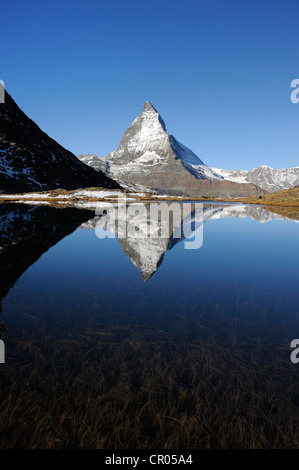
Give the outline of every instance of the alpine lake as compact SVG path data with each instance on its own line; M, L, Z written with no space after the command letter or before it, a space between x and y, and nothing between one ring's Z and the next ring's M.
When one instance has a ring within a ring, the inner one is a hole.
M193 208L188 215L203 242L195 249L187 248L186 239L173 236L185 221L171 222L168 235L158 238L103 235L101 220L109 214L109 207L102 211L76 207L56 208L45 205L0 203L0 337L5 354L5 363L0 363L0 448L184 449L213 448L299 448L299 363L291 359L291 342L299 336L299 223L258 206L200 203L200 217L196 221ZM134 223L144 226L144 214Z

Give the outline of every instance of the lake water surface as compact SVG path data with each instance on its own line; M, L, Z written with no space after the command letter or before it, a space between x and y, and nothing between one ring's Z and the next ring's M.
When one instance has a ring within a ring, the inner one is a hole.
M0 338L5 342L6 364L0 364L1 390L0 447L65 447L120 448L299 447L299 365L290 361L290 342L299 336L299 224L258 207L203 204L203 244L199 250L185 249L184 239L142 240L110 238L98 239L94 229L99 219L93 211L70 208L64 209L16 204L1 204L0 209L0 290L2 310L0 318Z

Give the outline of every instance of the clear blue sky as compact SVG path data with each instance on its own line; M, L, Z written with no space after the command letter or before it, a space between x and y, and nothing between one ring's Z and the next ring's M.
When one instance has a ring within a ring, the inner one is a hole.
M299 166L299 106L290 102L290 82L299 76L299 0L81 0L12 0L1 3L0 37L1 41L0 77L20 107L48 134L77 155L83 153L107 154L116 148L125 129L141 111L144 101L149 99L166 121L168 132L193 150L210 166L250 169L264 163L276 167Z

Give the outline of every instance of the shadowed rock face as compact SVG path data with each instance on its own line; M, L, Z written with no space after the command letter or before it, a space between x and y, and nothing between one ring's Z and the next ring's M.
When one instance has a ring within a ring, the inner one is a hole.
M8 93L6 93L5 102L0 104L0 192L12 193L36 190L46 190L59 188L74 189L81 187L101 186L111 188L119 188L119 185L101 172L97 172L81 162L70 152L65 149L47 135L30 119L21 111Z
M81 155L77 158L96 169L104 171L107 175L125 184L140 184L149 190L168 194L185 195L193 197L206 196L229 197L249 195L258 195L261 191L253 184L249 183L239 184L225 181L223 177L207 166L203 162L196 154L182 144L173 136L167 133L165 123L155 108L147 101L144 105L142 112L125 132L117 149L106 157L98 158L93 155Z
M50 248L72 232L85 221L89 219L95 213L85 210L79 210L71 208L58 209L42 206L28 206L20 204L0 204L0 302L7 294L21 275Z

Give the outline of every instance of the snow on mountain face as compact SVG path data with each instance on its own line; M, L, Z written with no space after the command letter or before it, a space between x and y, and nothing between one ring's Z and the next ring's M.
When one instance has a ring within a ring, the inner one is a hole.
M263 165L250 171L242 170L226 170L215 168L212 169L227 180L238 183L252 183L270 193L285 189L289 189L299 184L299 167L280 169L275 169L265 165Z
M248 171L244 170L227 170L215 168L213 168L214 171L225 179L231 181L238 183L248 183L247 179Z
M80 155L78 159L98 170L102 170L111 177L116 179L122 183L134 182L141 184L151 190L160 189L153 187L153 184L147 181L147 174L158 174L165 173L171 171L178 174L186 171L198 179L213 179L222 180L223 178L207 167L197 155L185 146L179 142L171 135L167 134L165 123L154 107L148 101L144 104L142 113L136 118L125 132L117 149L105 157L99 158L94 155ZM132 181L132 174L135 174L135 180Z
M146 152L151 151L159 158L162 160L167 154L169 150L169 141L164 122L155 109L151 106L149 102L146 102L143 108L143 112L137 117L126 131L117 150L111 154L110 154L115 162L120 159L122 159L121 163L131 163L132 159L140 157Z
M5 102L0 104L0 191L11 192L19 192L35 190L43 190L60 188L75 189L79 187L96 186L119 188L119 185L102 173L97 173L92 169L78 160L73 154L65 149L47 135L30 119L23 113L7 92Z
M188 165L200 166L202 168L201 172L203 175L205 165L193 152L183 145L178 142L173 136L168 135L164 121L154 107L148 101L144 104L142 113L134 120L130 127L126 130L117 150L102 158L102 162L109 163L109 171L118 173L118 168L112 168L116 165L121 165L122 169L125 170L125 165L129 167L127 171L132 171L132 167L138 167L141 171L143 166L165 165L176 160L181 160Z
M230 197L230 196L257 195L258 191L254 185L247 183L240 186L231 183L225 182L223 177L207 166L196 154L167 133L165 123L154 107L148 101L144 104L142 113L136 118L125 132L117 149L107 156L99 158L94 155L79 155L80 160L98 170L102 170L109 176L122 184L134 184L141 185L151 191L163 193L195 197L209 195Z

